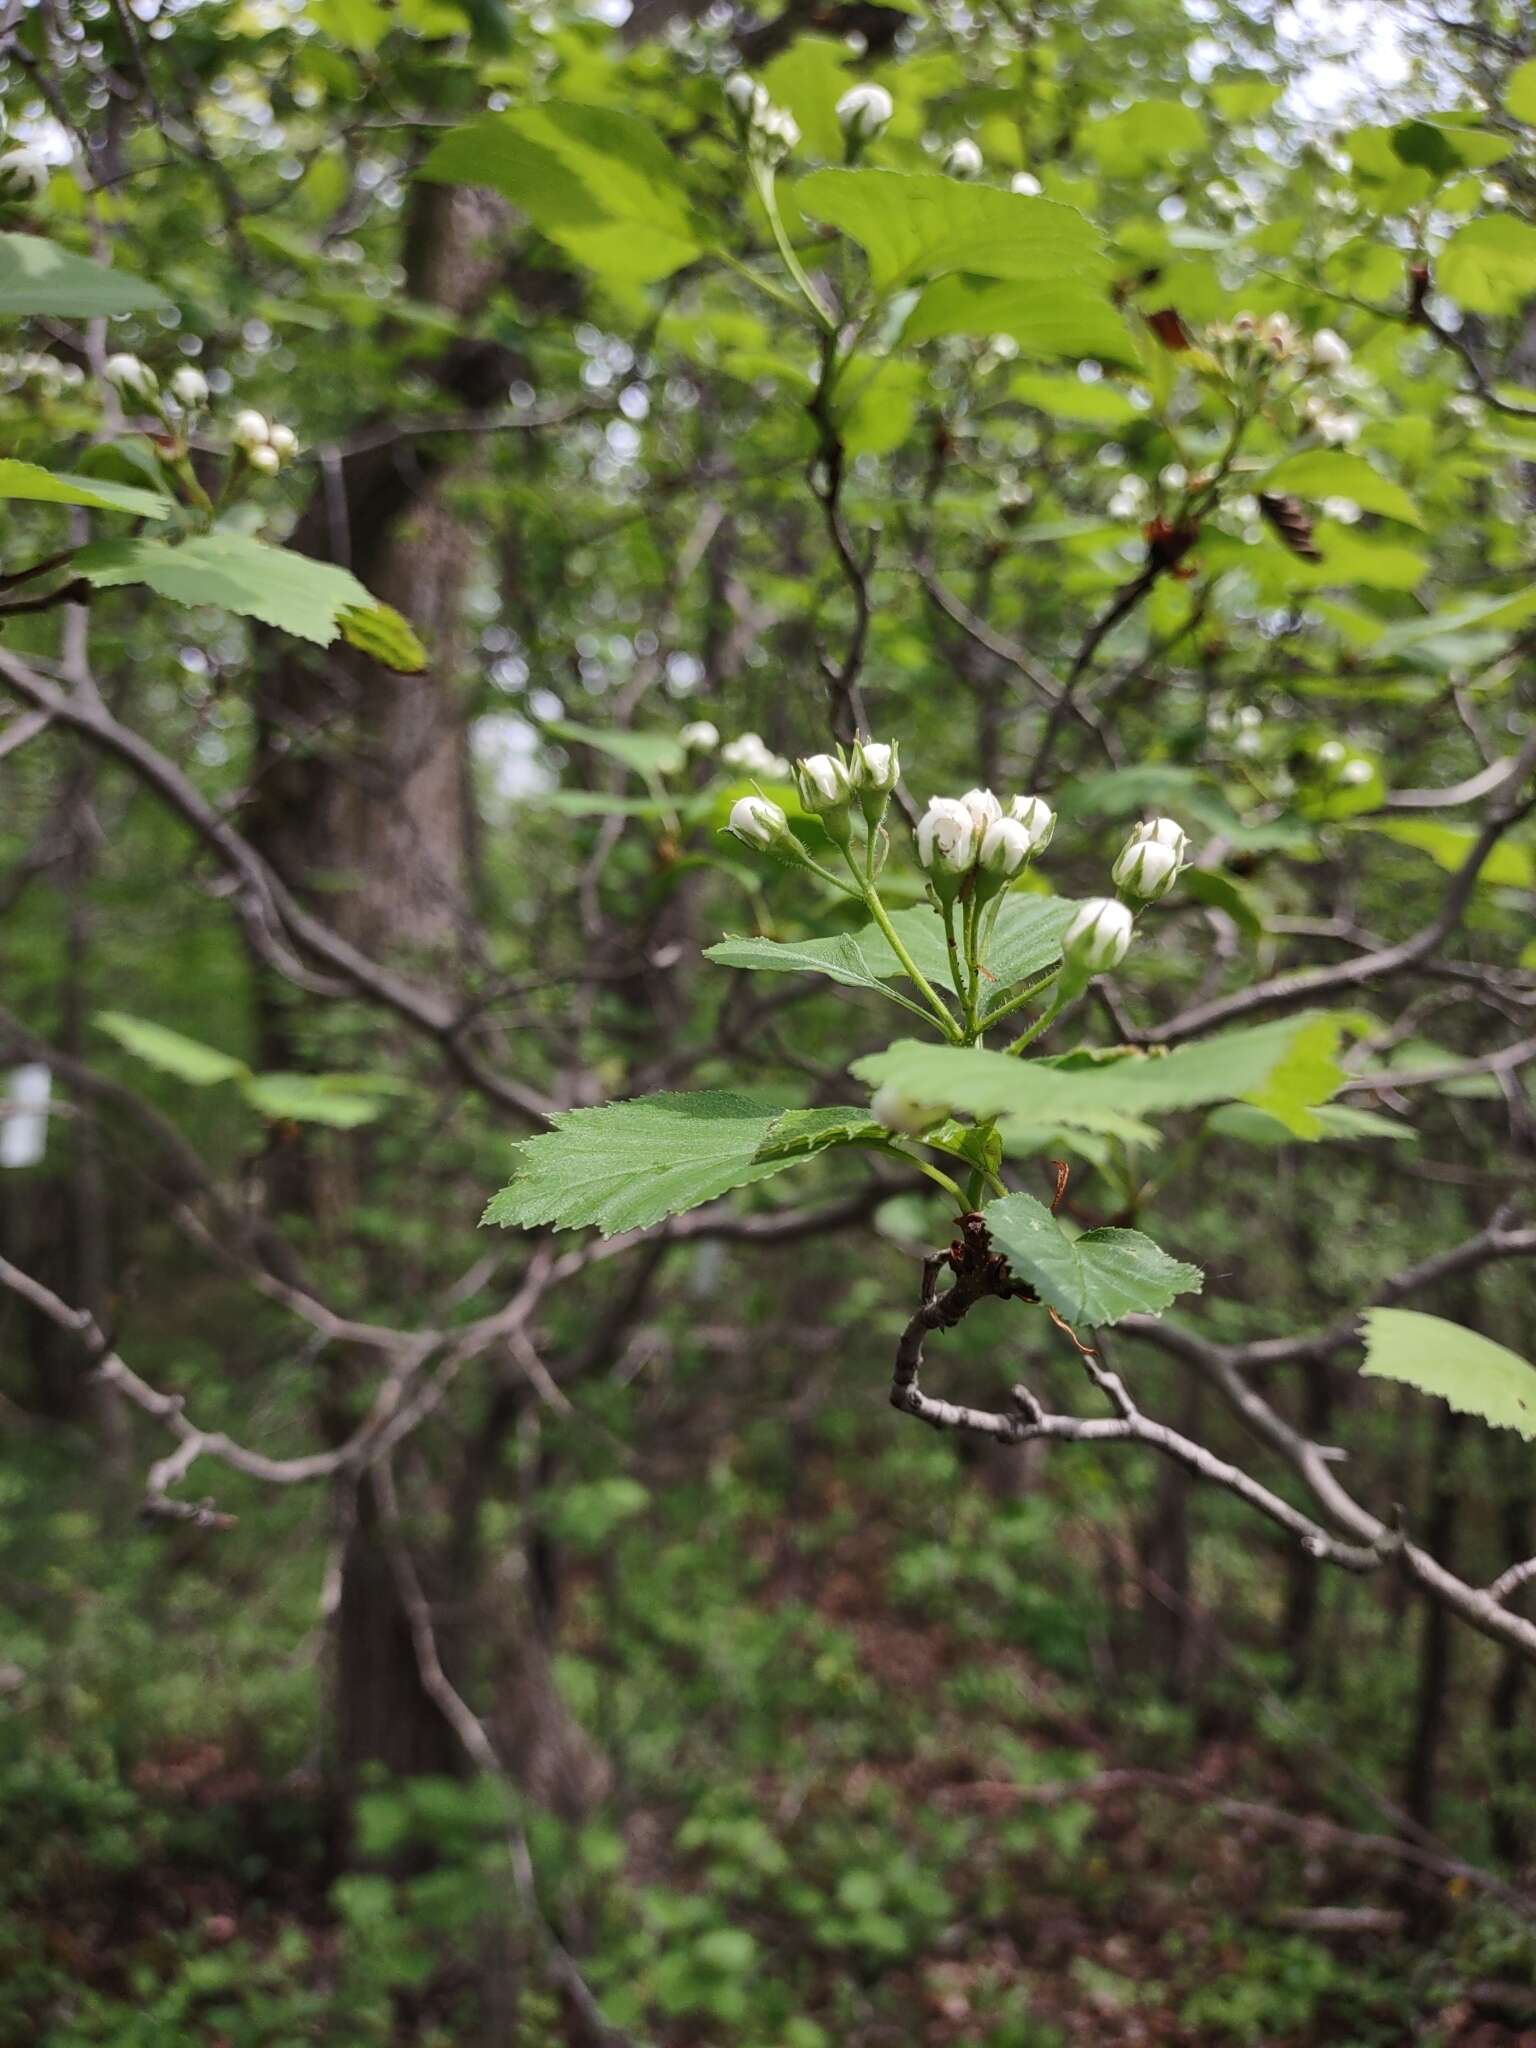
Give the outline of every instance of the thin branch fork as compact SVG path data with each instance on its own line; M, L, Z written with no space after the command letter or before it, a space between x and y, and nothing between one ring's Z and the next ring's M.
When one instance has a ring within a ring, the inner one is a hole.
M1058 1317L1052 1317L1073 1340L1089 1377L1115 1412L1106 1419L1047 1413L1027 1386L1015 1385L1006 1411L988 1411L955 1404L924 1393L919 1382L927 1335L954 1326L984 1297L1034 1300L1033 1291L1011 1277L1004 1261L991 1252L978 1218L963 1243L924 1261L923 1302L907 1324L897 1348L890 1397L893 1406L938 1430L954 1429L1014 1445L1034 1440L1105 1443L1133 1442L1154 1450L1235 1495L1282 1527L1313 1557L1355 1572L1371 1572L1395 1551L1400 1538L1389 1529L1367 1544L1346 1543L1236 1466L1177 1431L1140 1413L1121 1378ZM939 1272L946 1262L955 1272L954 1284L942 1295L936 1291Z

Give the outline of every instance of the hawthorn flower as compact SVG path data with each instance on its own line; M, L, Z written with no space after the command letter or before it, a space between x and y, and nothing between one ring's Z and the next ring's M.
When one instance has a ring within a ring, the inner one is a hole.
M1132 841L1151 841L1174 851L1181 863L1186 862L1188 847L1188 836L1180 824L1171 818L1160 816L1141 822L1131 834Z
M744 127L752 125L759 116L768 111L770 103L766 89L746 73L738 72L728 78L723 86L724 95L738 123Z
M1112 898L1093 898L1082 902L1063 936L1062 951L1068 967L1084 977L1109 970L1122 960L1129 948L1134 930L1133 914L1125 905Z
M891 120L894 110L892 96L883 86L867 83L854 86L837 101L835 112L839 125L845 137L854 142L861 143L875 139Z
M169 390L178 403L188 412L195 411L206 405L209 398L209 385L203 373L192 365L183 365L174 372L169 380Z
M908 1136L919 1136L944 1119L947 1113L943 1108L924 1104L905 1094L890 1084L883 1084L872 1094L870 1112L876 1122L891 1131Z
M1325 328L1317 331L1309 340L1309 357L1313 370L1330 370L1345 367L1351 361L1351 352L1346 342L1333 329Z
M1009 799L1004 816L1020 825L1029 839L1030 857L1046 850L1054 833L1056 818L1051 808L1038 796L1016 796Z
M1041 182L1032 172L1021 171L1014 174L1010 180L1010 192L1022 196L1038 196L1042 190Z
M0 155L0 202L20 203L39 197L46 189L51 175L47 161L39 150L29 147L18 147Z
M1004 878L1010 878L1021 871L1031 857L1033 849L1027 828L1015 819L1004 816L992 822L981 837L977 863L984 873Z
M263 443L246 450L246 459L249 465L259 473L268 476L276 474L281 469L281 459L276 449L269 444Z
M298 450L298 438L292 429L283 424L274 423L268 427L267 443L283 462L289 460Z
M269 424L261 413L245 408L236 414L231 426L230 437L235 446L250 451L269 443Z
M123 396L148 403L154 400L158 391L158 381L154 372L135 355L123 352L111 355L105 361L102 374Z
M1182 866L1179 854L1172 848L1155 840L1133 837L1122 850L1112 867L1112 878L1125 896L1144 902L1155 901L1166 895L1177 882Z
M752 132L759 138L765 156L772 162L778 162L793 152L800 142L800 131L794 118L787 110L769 105L754 117Z
M970 181L980 176L985 164L980 147L970 138L962 137L951 146L944 159L944 168L950 176L962 181Z
M679 741L687 751L704 753L716 751L720 744L720 733L715 724L707 719L685 723L679 734Z
M850 775L842 760L832 754L820 753L802 759L794 765L795 780L803 808L811 813L820 814L846 806L852 791Z
M917 828L917 854L920 865L926 870L941 876L958 876L970 871L976 850L977 830L971 813L964 801L948 798L932 798Z
M1259 326L1259 338L1277 358L1285 359L1294 351L1297 339L1293 325L1285 314L1275 313L1264 319Z
M748 795L739 799L732 807L726 829L745 843L761 850L770 848L788 836L788 822L785 812L775 803L761 795Z
M974 787L957 800L970 816L978 842L990 825L998 821L1003 815L1003 807L992 791Z
M851 750L849 773L854 787L862 791L872 791L886 796L895 789L899 776L899 761L898 744L856 739Z

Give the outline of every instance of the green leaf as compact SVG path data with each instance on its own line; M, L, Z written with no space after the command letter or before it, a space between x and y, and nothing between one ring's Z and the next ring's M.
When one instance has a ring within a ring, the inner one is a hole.
M904 1040L854 1063L852 1072L873 1088L888 1083L917 1100L980 1117L998 1115L1017 1120L1033 1130L1059 1128L1107 1132L1143 1142L1156 1137L1144 1118L1229 1100L1248 1101L1280 1120L1298 1137L1312 1138L1322 1134L1313 1106L1327 1100L1345 1078L1333 1054L1345 1020L1325 1013L1307 1013L1226 1032L1161 1055L1130 1053L1060 1064L1043 1059L1022 1060L997 1052Z
M1362 1371L1368 1376L1390 1379L1447 1401L1457 1412L1473 1415L1494 1426L1513 1430L1527 1440L1536 1439L1536 1369L1515 1353L1469 1329L1430 1314L1372 1306L1363 1315L1366 1355Z
M1400 819L1373 819L1360 822L1354 829L1367 830L1428 854L1442 869L1453 873L1462 867L1479 836L1473 828L1441 824L1428 820ZM1529 890L1536 889L1536 847L1505 837L1496 842L1479 869L1478 880L1483 884Z
M873 282L882 292L955 272L1048 285L1065 276L1085 277L1107 290L1112 276L1100 231L1073 208L1043 198L1016 194L934 173L836 169L816 172L798 182L793 193L803 211L840 229L865 249Z
M1318 1141L1351 1141L1381 1139L1417 1144L1419 1135L1411 1124L1345 1105L1329 1103L1316 1106L1311 1112L1320 1126ZM1246 1143L1275 1147L1295 1142L1294 1133L1274 1117L1248 1104L1229 1104L1212 1111L1204 1125L1209 1134L1236 1139Z
M368 1076L275 1072L249 1076L241 1081L241 1093L252 1106L270 1120L315 1123L339 1129L350 1129L378 1118L385 1106Z
M880 990L884 981L905 976L905 970L876 925L870 924L853 933L832 938L785 942L765 939L728 937L706 950L705 957L722 965L755 971L819 973L845 985ZM1069 900L1016 893L1005 897L983 959L986 978L996 994L1055 965L1061 956L1060 939L1078 906ZM942 922L927 905L892 912L891 923L919 970L936 986L955 994Z
M1536 126L1536 58L1519 66L1510 74L1505 93L1504 104L1507 111L1517 119L1529 125Z
M1204 1280L1199 1268L1173 1259L1140 1231L1103 1227L1072 1236L1043 1203L1025 1193L1013 1193L988 1205L983 1214L994 1243L1007 1255L1012 1272L1032 1285L1042 1300L1074 1326L1109 1327L1130 1313L1157 1314L1182 1293L1200 1291Z
M158 311L170 304L163 293L143 280L77 255L39 236L0 233L0 317L42 316L72 318L119 317L135 313Z
M380 601L365 606L346 605L336 613L336 623L343 640L389 670L406 675L420 674L427 667L427 652L408 620L394 608Z
M1100 359L1133 366L1140 361L1133 335L1096 278L1059 277L1022 283L968 275L946 275L927 287L913 307L903 329L903 339L912 344L950 334L1007 335L1027 354L1045 358Z
M865 1109L778 1111L745 1096L719 1090L688 1094L663 1094L555 1115L552 1130L517 1146L514 1179L488 1204L482 1223L529 1226L548 1222L565 1229L593 1223L605 1235L650 1224L777 1173L802 1157L879 1131Z
M310 17L322 31L341 46L358 54L371 55L391 26L390 10L378 0L309 0L307 11Z
M226 531L215 531L175 544L147 539L95 543L77 553L71 566L97 588L143 583L165 598L186 605L215 605L283 629L321 645L328 645L339 635L341 614L352 608L371 613L375 603L362 584L346 569Z
M1099 427L1115 427L1134 423L1147 418L1147 404L1137 405L1124 388L1103 378L1089 383L1072 374L1023 371L1013 374L1009 386L1011 396L1057 420Z
M1349 498L1365 510L1422 528L1423 516L1403 487L1382 476L1364 457L1341 450L1322 449L1298 454L1283 461L1259 480L1259 487L1269 493L1288 493L1314 500L1330 497Z
M1436 265L1436 284L1468 311L1487 314L1514 313L1536 288L1536 227L1509 214L1490 214L1465 223L1447 242Z
M621 728L596 728L565 720L544 721L542 729L554 738L591 748L619 761L639 775L646 777L676 773L684 765L686 750L675 735L634 731Z
M1155 99L1140 102L1116 114L1086 123L1081 132L1084 145L1109 175L1117 178L1139 176L1201 151L1207 142L1207 126L1201 114L1177 100Z
M843 144L835 109L837 101L853 82L849 71L850 53L847 44L814 34L799 34L763 68L760 78L774 105L788 109L798 124L805 150L814 157L833 158L842 156Z
M152 1021L117 1012L96 1012L95 1023L128 1052L151 1066L193 1086L207 1086L246 1076L250 1072L245 1062Z
M82 506L91 509L113 510L161 521L173 516L175 508L170 499L150 491L110 481L51 471L16 458L0 458L0 498Z
M672 157L657 131L639 118L613 108L552 101L476 121L448 133L431 152L417 175L438 182L491 186L517 205L541 232L584 265L618 281L644 284L667 276L702 253L705 238Z

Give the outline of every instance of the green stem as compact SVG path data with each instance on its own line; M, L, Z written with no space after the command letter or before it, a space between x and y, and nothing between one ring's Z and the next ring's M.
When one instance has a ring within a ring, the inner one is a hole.
M942 903L942 913L946 936L952 981L958 998L964 986L964 975L960 947L955 928L953 899L945 899Z
M982 1028L987 1029L1008 1015L1031 1002L1058 979L1060 971L1059 967L1051 970L996 1007L981 1020Z
M894 1145L890 1148L897 1157L917 1166L919 1170L950 1193L962 1211L969 1207L964 1193L956 1181L928 1161L898 1145Z
M797 298L770 280L762 277L745 262L729 250L722 248L716 252L722 261L738 275L776 303L783 309L798 315L801 304Z
M778 208L774 186L774 172L766 168L757 178L757 188L776 245L787 270L824 331L833 336L836 332L836 323L820 300L789 239Z
M1051 1025L1066 1007L1071 998L1065 997L1058 991L1056 999L1041 1016L1005 1049L1007 1055L1018 1056Z
M893 926L876 889L871 884L862 894L874 920L903 969L930 1007L951 1044L963 1044L964 1037L950 1012L916 964Z

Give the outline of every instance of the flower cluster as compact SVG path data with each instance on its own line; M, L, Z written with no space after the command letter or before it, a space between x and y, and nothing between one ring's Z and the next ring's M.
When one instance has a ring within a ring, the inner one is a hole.
M803 810L818 817L832 840L846 848L850 837L850 810L857 801L874 844L890 797L900 777L897 743L857 740L850 749L808 756L794 763L793 774ZM782 807L760 794L741 798L732 808L727 829L747 844L763 849L775 847L796 860L803 857ZM753 734L720 750L722 759L729 759L750 740L762 745ZM787 766L768 756L780 768Z
M65 391L78 388L84 382L84 373L79 366L48 354L30 351L0 355L0 383L11 389L29 383L38 386L43 397L56 398Z
M1052 809L1038 796L1013 796L1005 804L989 790L975 788L959 798L933 797L917 828L917 856L940 900L954 898L971 875L986 879L973 885L988 893L1019 873L1034 856L1048 848L1056 823Z
M798 124L787 110L774 106L765 88L746 73L735 73L725 81L724 94L737 132L750 150L772 166L778 164L798 146L800 139Z
M189 363L176 368L163 386L154 370L136 355L122 351L107 357L102 370L103 378L128 402L157 415L167 426L184 431L188 422L210 405L210 386L204 373ZM298 452L298 438L290 427L269 421L255 410L243 409L234 416L229 435L231 446L251 470L263 475L273 475Z
M772 751L756 732L748 732L720 747L720 759L727 766L751 776L760 776L770 780L783 780L790 772L790 762ZM685 735L685 743L704 747L697 737L690 743ZM688 728L697 735L699 727Z
M298 452L298 440L292 429L283 424L268 422L264 415L246 408L237 414L231 428L231 443L242 452L248 465L262 474L274 474Z

